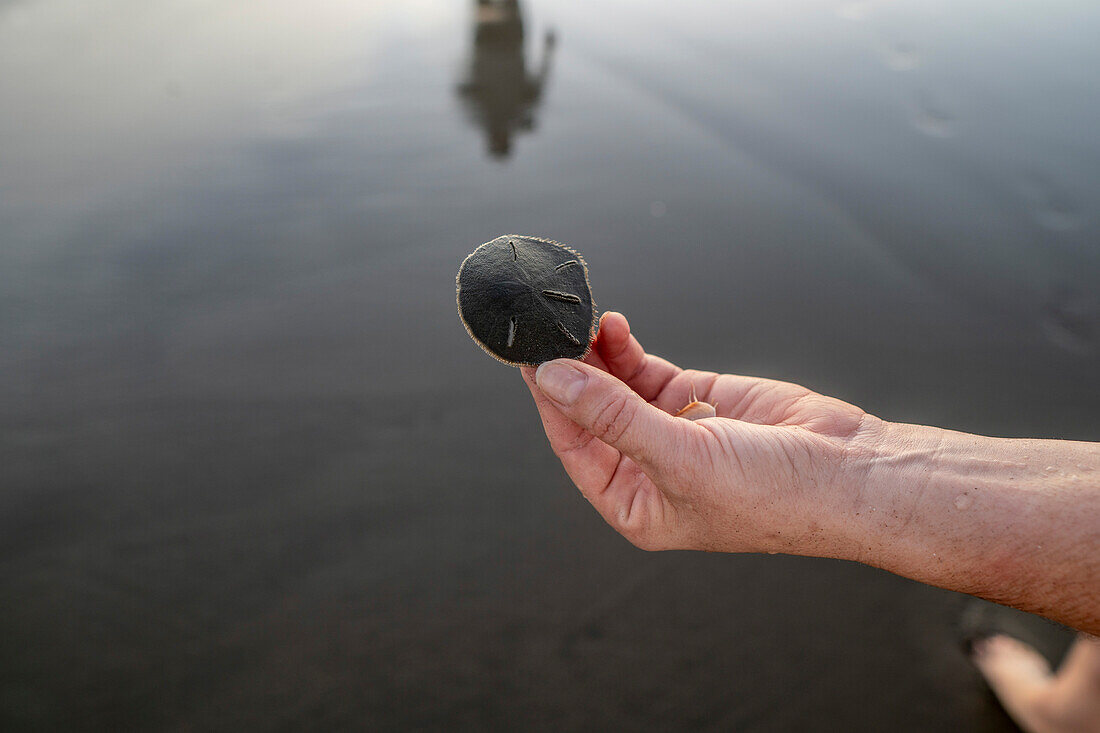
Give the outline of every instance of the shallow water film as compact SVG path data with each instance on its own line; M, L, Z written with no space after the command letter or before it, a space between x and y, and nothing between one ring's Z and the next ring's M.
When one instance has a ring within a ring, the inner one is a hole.
M0 728L7 730L318 730L505 729L1009 731L1013 729L955 643L954 626L968 599L854 564L794 557L640 553L609 529L577 493L552 454L518 372L491 360L469 339L455 311L457 265L476 245L510 231L551 238L584 252L598 308L625 312L645 347L684 366L794 380L885 417L995 435L1100 439L1100 7L1091 2L806 1L782 3L332 1L0 0ZM1026 638L1056 656L1069 636L1036 617L1012 616Z

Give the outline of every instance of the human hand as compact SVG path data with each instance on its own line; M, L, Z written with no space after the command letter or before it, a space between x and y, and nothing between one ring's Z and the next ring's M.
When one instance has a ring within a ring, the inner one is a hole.
M683 369L643 351L622 314L604 313L594 348L584 363L563 359L521 370L534 398L551 445L575 484L607 522L634 544L643 549L693 549L736 552L781 552L835 556L852 556L848 516L858 509L865 465L862 448L880 429L880 421L854 406L790 383ZM693 387L698 399L716 406L717 416L694 421L672 416L687 403Z
M979 596L1041 614L1089 633L1100 634L1100 567L1095 550L1100 522L1100 444L1070 441L990 438L923 426L884 422L853 406L795 385L765 379L685 370L643 351L620 314L606 313L594 349L585 362L558 360L523 370L553 449L582 493L614 528L642 549L693 549L734 552L780 552L858 560L931 585ZM693 387L699 399L717 406L717 416L692 421L672 415L688 402Z

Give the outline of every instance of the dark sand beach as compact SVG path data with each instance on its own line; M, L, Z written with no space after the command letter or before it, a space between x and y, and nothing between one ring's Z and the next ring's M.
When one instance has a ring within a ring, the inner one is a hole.
M0 2L0 184L0 728L7 730L464 730L1013 731L957 644L955 625L970 600L857 564L806 558L639 552L609 529L574 489L549 448L519 372L491 360L470 341L455 312L454 273L474 246L509 231L553 238L584 253L598 309L623 311L647 349L685 366L796 381L890 419L995 435L1100 440L1100 46L1100 11L1086 2L1009 8L993 2L804 2L768 8L708 3L524 2L519 56L507 28L479 28L466 2L221 4L195 9L172 3ZM1071 634L1038 618L1006 611L1006 622L1056 660Z

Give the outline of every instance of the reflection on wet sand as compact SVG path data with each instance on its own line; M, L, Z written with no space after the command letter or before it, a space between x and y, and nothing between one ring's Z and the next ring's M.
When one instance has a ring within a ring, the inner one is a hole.
M458 92L473 120L486 131L487 152L494 158L505 158L510 154L513 134L535 128L534 113L541 99L548 77L555 41L553 32L547 32L544 38L541 60L533 74L528 74L524 53L524 33L522 13L518 0L475 0L474 13L473 52L466 78L458 87Z

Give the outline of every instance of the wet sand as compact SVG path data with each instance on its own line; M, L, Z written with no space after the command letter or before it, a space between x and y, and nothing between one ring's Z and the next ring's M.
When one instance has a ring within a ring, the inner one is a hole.
M530 74L548 26L559 36L545 86L504 158L486 155L484 123L455 92L477 47L465 6L279 14L269 35L208 38L184 22L144 59L109 39L166 25L164 8L89 25L31 2L0 8L0 50L30 65L26 83L0 86L0 98L21 123L0 132L0 221L7 236L0 264L0 726L9 729L269 730L274 729L1013 730L957 647L954 626L969 599L854 564L803 558L639 552L608 529L571 486L549 449L519 373L487 358L468 338L454 310L454 272L472 247L506 231L552 237L584 252L598 307L625 312L648 349L686 366L792 379L888 418L1006 436L1098 439L1100 324L1097 188L1087 155L1066 156L1066 149L1097 150L1098 105L1073 91L1093 75L1095 15L1042 21L1043 39L1012 18L993 40L1043 50L1037 68L1076 68L1053 87L1024 72L1009 89L987 62L1002 47L947 34L908 2L876 15L808 3L798 18L775 9L742 17L692 4L622 16L618 5L524 5ZM1008 622L1056 658L1070 635L1040 619L1014 614ZM124 78L62 41L73 26L102 57L136 69ZM30 100L101 90L67 118ZM971 2L954 19L974 26L989 6ZM199 47L210 64L185 68L176 61ZM30 53L37 46L62 49L54 61ZM799 39L796 60L775 39ZM253 27L233 14L209 22ZM1058 114L1027 116L1040 101Z

